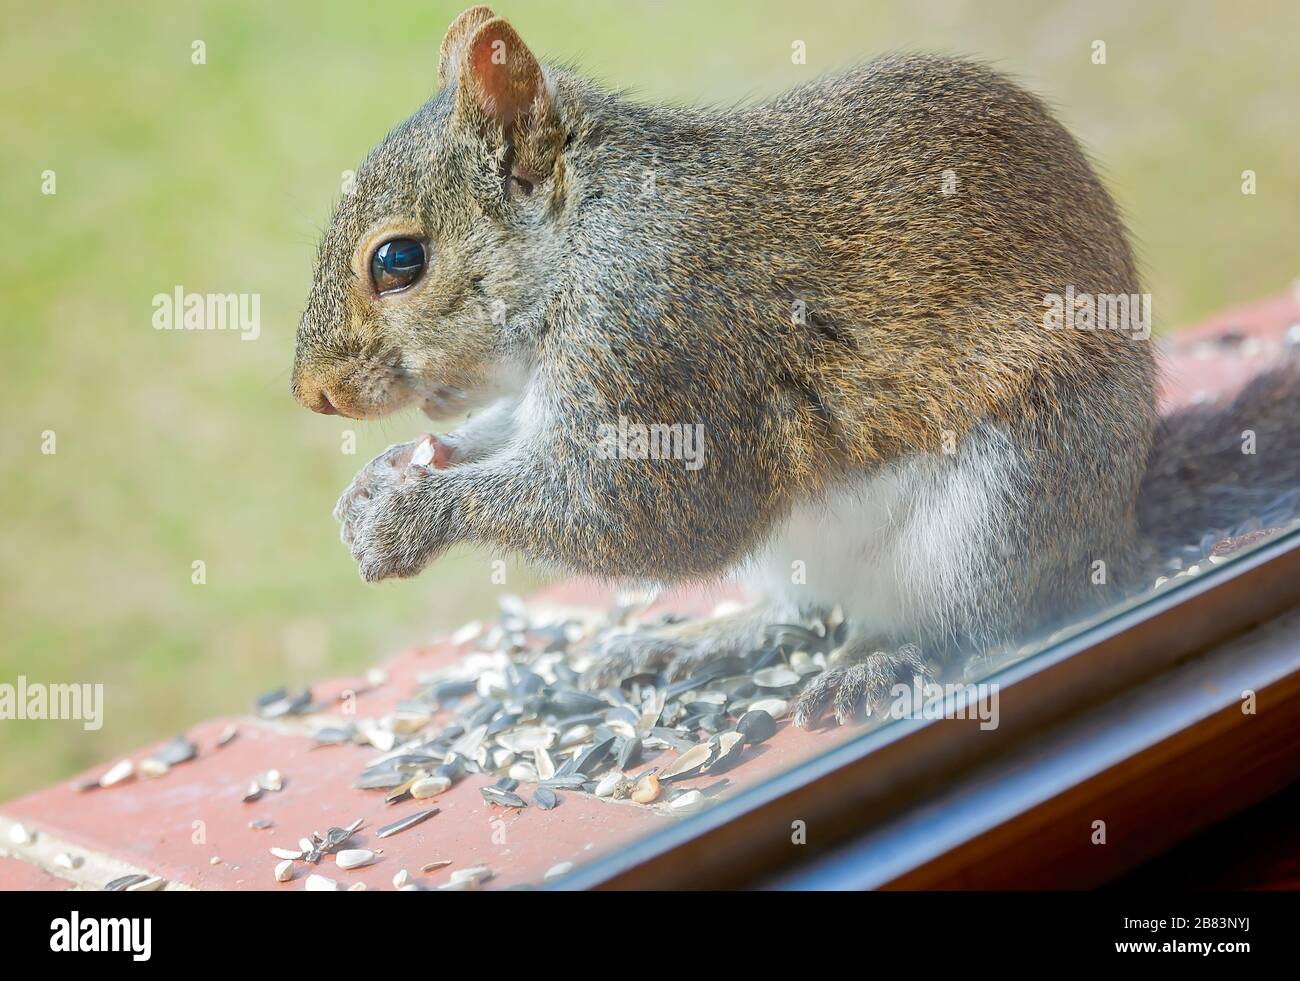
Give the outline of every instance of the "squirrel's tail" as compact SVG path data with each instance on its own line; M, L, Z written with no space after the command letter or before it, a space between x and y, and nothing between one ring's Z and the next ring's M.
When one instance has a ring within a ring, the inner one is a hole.
M1197 406L1173 412L1162 423L1156 434L1138 504L1139 525L1155 555L1164 561L1185 547L1204 546L1212 538L1234 537L1256 530L1281 526L1295 518L1300 507L1300 364L1290 363L1257 377L1227 406Z

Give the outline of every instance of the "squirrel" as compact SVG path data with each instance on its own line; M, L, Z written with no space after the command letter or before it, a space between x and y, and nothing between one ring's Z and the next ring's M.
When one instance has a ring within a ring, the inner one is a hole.
M1300 452L1240 453L1239 434L1248 427L1294 444L1300 385L1294 372L1254 384L1229 408L1158 420L1151 332L1128 320L1079 328L1049 321L1047 297L1139 297L1139 279L1120 214L1080 148L1037 98L982 64L936 56L889 56L754 105L721 110L640 105L600 89L569 68L540 63L507 21L480 5L457 17L440 45L437 94L370 152L324 234L297 338L292 393L306 408L363 420L418 404L435 421L478 409L461 428L438 438L433 460L413 462L414 442L395 445L365 467L341 497L335 514L364 581L413 576L458 542L516 551L543 565L613 580L679 583L742 575L764 599L739 614L608 636L589 679L599 685L646 670L682 676L717 658L754 649L771 623L839 606L852 628L833 665L800 695L794 721L811 726L829 710L843 723L880 704L894 683L940 670L960 652L995 647L1098 608L1146 582L1171 548L1243 519L1266 494L1300 486ZM648 452L644 438L611 448L611 433L701 434L697 465Z

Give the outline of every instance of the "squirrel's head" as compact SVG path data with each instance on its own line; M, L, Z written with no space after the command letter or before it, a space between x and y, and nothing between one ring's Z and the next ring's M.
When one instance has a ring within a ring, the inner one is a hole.
M452 415L499 396L526 364L524 337L553 275L567 190L564 157L566 135L546 73L509 24L480 5L460 14L444 36L439 57L439 93L374 149L355 175L355 187L341 202L320 245L312 285L298 332L292 383L294 397L311 410L359 418L376 417L416 403L432 417Z

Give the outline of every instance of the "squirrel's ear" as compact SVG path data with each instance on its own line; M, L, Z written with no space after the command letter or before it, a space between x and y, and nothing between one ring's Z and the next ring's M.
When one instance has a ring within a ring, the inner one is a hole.
M478 5L465 10L455 19L448 29L441 43L438 67L439 88L445 88L457 74L458 67L467 41L476 29L496 16L488 6Z
M496 17L480 25L470 37L460 69L457 97L460 108L486 115L507 130L518 120L541 120L547 109L546 84L538 61L506 20Z

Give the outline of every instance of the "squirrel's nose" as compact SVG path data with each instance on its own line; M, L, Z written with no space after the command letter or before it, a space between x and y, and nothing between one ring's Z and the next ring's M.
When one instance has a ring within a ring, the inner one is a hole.
M315 412L327 415L339 414L325 387L311 381L300 374L297 378L294 387L294 394L300 403Z

